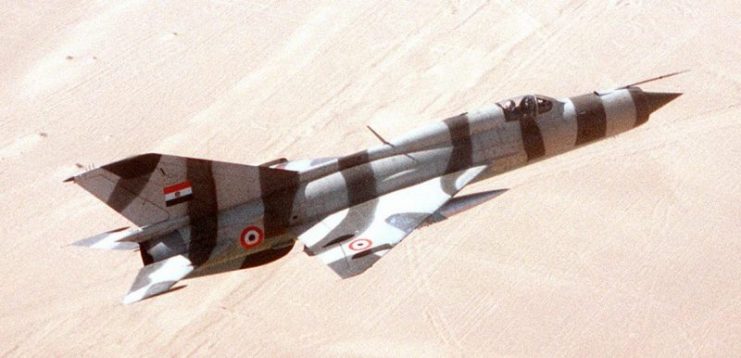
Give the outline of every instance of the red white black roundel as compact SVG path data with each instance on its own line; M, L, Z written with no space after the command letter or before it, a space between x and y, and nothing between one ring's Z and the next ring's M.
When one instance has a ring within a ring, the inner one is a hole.
M240 242L241 246L245 249L250 249L262 243L264 239L264 233L262 229L256 226L247 226L241 233L240 238Z
M369 249L372 245L372 241L368 239L363 238L359 238L359 239L354 240L348 244L348 248L354 251L363 251Z

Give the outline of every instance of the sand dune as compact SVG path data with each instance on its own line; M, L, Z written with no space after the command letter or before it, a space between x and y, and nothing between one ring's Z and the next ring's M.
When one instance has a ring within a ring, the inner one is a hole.
M0 29L0 201L1 234L0 355L221 355L294 356L546 355L741 356L741 94L741 7L731 1L603 2L339 2L300 1L251 3L222 1L206 3L127 1L5 4ZM562 156L479 183L465 191L510 188L499 198L450 220L417 231L365 274L343 282L297 245L287 257L270 265L185 281L186 288L128 307L119 303L140 267L138 253L93 251L67 246L76 240L129 223L76 186L61 183L67 176L132 154L158 152L256 164L281 156L295 159L345 154L376 143L367 123L389 138L426 123L523 93L541 93L559 97L620 85L684 68L691 72L644 86L653 91L680 91L686 94L654 114L646 126Z

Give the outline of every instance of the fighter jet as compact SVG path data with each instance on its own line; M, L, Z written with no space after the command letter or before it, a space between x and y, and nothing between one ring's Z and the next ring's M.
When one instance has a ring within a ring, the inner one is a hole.
M67 179L79 185L136 225L111 231L74 243L83 246L113 249L138 249L144 265L123 302L131 303L168 291L182 279L258 265L286 254L297 240L303 243L305 252L320 259L343 279L365 271L418 227L439 221L498 196L503 191L495 190L455 197L467 185L580 147L640 126L649 119L649 115L682 94L647 92L636 86L665 76L618 88L559 99L533 94L505 100L482 109L463 113L429 125L388 141L373 131L383 144L342 157L291 161L281 159L255 166L158 154L143 154L102 166Z

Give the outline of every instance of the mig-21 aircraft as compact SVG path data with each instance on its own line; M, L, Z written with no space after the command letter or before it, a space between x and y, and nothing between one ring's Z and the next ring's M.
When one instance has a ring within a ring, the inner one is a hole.
M259 265L286 254L297 240L302 242L306 253L317 256L342 278L354 276L366 270L418 227L439 221L493 198L503 191L495 190L455 197L467 185L632 129L645 123L650 114L681 94L645 92L637 85L669 75L618 88L559 99L532 94L506 100L485 108L460 114L415 130L389 142L373 132L384 144L345 156L323 159L290 161L282 159L254 166L160 154L143 154L102 166L67 179L79 185L125 217L137 226L118 229L80 241L75 245L113 249L138 249L144 265L123 302L130 303L168 291L178 280Z

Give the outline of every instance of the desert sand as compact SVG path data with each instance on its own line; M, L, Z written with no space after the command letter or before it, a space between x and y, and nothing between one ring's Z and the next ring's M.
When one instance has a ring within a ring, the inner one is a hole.
M734 1L460 2L448 2L292 1L262 2L216 1L208 3L129 1L4 2L0 24L0 271L0 356L94 355L99 356L217 355L224 356L491 356L741 356L741 58L741 7ZM69 246L71 242L130 223L79 187L61 182L68 176L138 153L158 152L256 165L283 156L293 159L341 155L378 143L365 124L390 138L418 126L520 94L537 93L561 97L617 86L686 68L691 72L643 86L645 90L685 92L636 130L466 188L465 192L509 188L504 195L447 221L418 230L363 275L344 281L297 245L286 257L269 265L185 281L185 288L130 306L119 303L142 265L138 253L101 251Z

